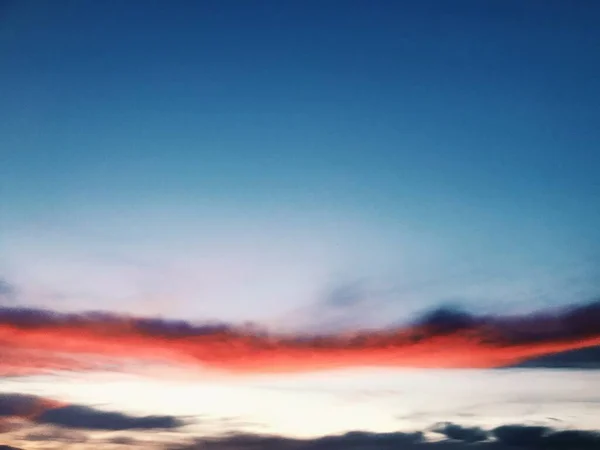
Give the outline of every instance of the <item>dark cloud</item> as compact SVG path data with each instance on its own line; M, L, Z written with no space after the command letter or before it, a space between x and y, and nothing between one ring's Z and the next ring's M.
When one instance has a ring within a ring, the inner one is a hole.
M384 433L350 432L342 435L328 436L309 440L293 439L275 436L255 435L249 434L231 435L224 438L200 439L194 445L181 447L181 449L211 449L218 450L222 449L251 450L332 450L353 449L357 450L370 449L394 450L422 442L422 433Z
M530 449L559 450L585 450L600 449L600 433L592 431L576 430L567 430L557 431L546 427L538 426L516 425L506 425L494 429L491 433L498 442L511 446L515 446Z
M150 416L138 417L116 412L108 412L81 405L63 405L50 399L24 394L0 394L0 417L15 417L24 418L35 424L44 424L73 429L118 431L119 430L166 429L175 429L184 425L184 421L172 416Z
M417 326L422 329L427 336L434 335L439 335L452 334L465 329L473 328L482 322L482 319L477 319L472 315L467 312L455 307L448 305L433 310L424 314L422 318L416 322Z
M45 423L70 428L94 430L114 430L153 429L171 429L180 427L184 425L182 421L172 416L154 416L136 417L116 412L106 412L97 410L89 407L78 405L71 405L63 407L50 409L42 413L36 420L39 423Z
M537 426L511 425L506 425L495 428L492 432L493 436L500 442L508 445L519 446L528 446L530 447L539 443L544 435L550 431L547 427Z
M398 447L422 442L423 436L421 432L409 433L378 433L356 432L351 432L340 436L329 436L314 440L311 444L309 448L317 450L353 448L364 448L368 446L372 446L382 448L398 448Z
M514 344L526 344L562 340L571 340L580 339L600 334L600 299L586 304L574 305L553 311L542 312L526 316L514 317L501 317L490 321L497 336L509 345Z
M563 324L563 333L569 337L577 337L592 334L600 330L600 299L587 304L574 306L568 309L562 320Z
M450 305L442 306L427 312L413 322L416 328L420 330L423 337L439 335L447 335L470 330L478 333L482 340L491 344L508 345L522 345L549 342L568 341L593 337L600 335L600 300L595 300L587 303L548 310L526 315L514 316L506 316L492 315L476 316L458 307Z
M0 445L0 450L23 450L20 448L15 447L8 445Z
M31 395L15 393L2 393L0 396L0 417L24 417L35 416L48 407L48 401L41 397Z
M427 312L413 322L413 326L426 335L450 334L467 329L477 329L505 345L510 344L580 338L600 335L600 300L589 303L536 314L517 316L476 316L459 308L446 305ZM245 328L223 323L212 323L196 324L179 320L167 320L155 318L137 318L98 311L70 314L41 309L10 307L0 307L0 323L25 329L30 328L90 327L99 333L102 329L108 334L123 333L157 337L180 338L218 335L243 336ZM348 286L334 291L326 304L337 307L353 306L362 303L363 293L358 286ZM0 296L4 288L0 278Z
M517 364L511 367L532 368L568 368L591 369L600 369L600 346L595 346L587 348L565 351L530 359L521 363Z
M435 425L432 429L432 431L442 434L448 438L454 440L462 441L470 443L485 441L489 439L489 433L482 429L477 427L467 427L447 422Z
M100 311L94 311L82 313L64 313L43 309L19 307L0 307L0 324L7 324L24 329L97 326L102 325L107 334L123 333L124 332L156 337L172 337L170 338L212 335L221 333L236 334L236 327L221 323L208 323L197 325L185 321L148 318L136 318Z

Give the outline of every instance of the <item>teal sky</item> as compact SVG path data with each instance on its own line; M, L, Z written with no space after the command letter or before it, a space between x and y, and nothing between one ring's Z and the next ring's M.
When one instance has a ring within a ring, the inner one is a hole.
M529 310L541 304L583 301L597 293L600 217L598 172L600 161L599 7L595 2L523 1L396 2L384 1L319 2L157 1L97 2L84 0L0 2L0 275L13 287L19 302L56 309L106 309L198 319L255 320L289 326L365 325L399 319L438 303L455 302L486 310ZM331 299L337 288L358 285L342 313Z

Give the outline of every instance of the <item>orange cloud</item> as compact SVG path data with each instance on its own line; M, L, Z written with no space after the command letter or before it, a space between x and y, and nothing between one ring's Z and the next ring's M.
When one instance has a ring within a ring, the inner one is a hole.
M107 314L69 315L40 310L0 309L0 374L19 375L54 370L89 370L104 368L120 370L130 364L157 362L181 366L198 366L238 373L294 372L360 366L442 368L483 368L509 365L537 356L600 344L600 302L558 311L515 317L477 317L451 310L438 310L408 327L387 330L322 336L274 335L242 327L205 325L197 326L184 322L125 317Z

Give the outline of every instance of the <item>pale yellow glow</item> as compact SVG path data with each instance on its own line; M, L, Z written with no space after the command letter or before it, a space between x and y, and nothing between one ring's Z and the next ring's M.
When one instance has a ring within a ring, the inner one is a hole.
M308 437L358 430L383 432L423 429L439 421L469 422L486 427L509 423L544 423L550 417L562 419L563 425L590 429L598 427L597 419L600 415L600 398L592 398L600 382L600 372L527 370L466 371L355 370L339 372L279 377L231 378L199 377L168 381L129 375L99 374L52 378L40 377L26 381L3 383L3 391L26 392L133 414L167 414L188 416L197 420L197 424L189 427L190 432L203 434L230 431L264 432L301 437Z

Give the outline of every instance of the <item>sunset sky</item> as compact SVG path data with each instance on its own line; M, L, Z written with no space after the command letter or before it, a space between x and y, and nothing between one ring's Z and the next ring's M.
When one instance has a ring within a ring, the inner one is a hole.
M362 430L370 435L344 437L340 445L357 449L366 442L436 448L435 439L454 439L457 446L482 436L509 445L518 433L538 433L537 439L563 439L556 430L600 430L600 400L593 391L600 381L597 347L600 343L600 182L600 3L592 1L530 0L198 0L0 0L0 443L23 449L61 448L195 448L196 442L222 432L247 433L244 443L223 437L211 442L215 449L251 448L263 434L278 436L277 449L324 448L323 437ZM576 370L536 368L500 369L564 351L583 351L586 359ZM423 431L425 443L411 435Z

